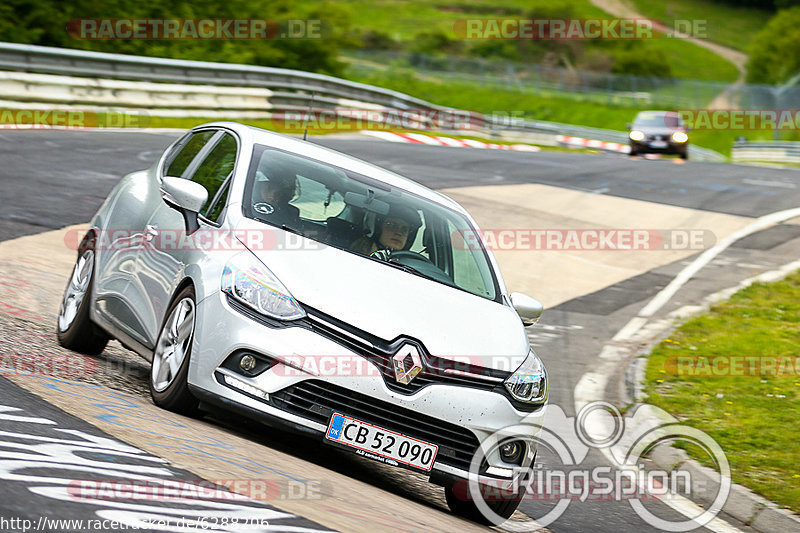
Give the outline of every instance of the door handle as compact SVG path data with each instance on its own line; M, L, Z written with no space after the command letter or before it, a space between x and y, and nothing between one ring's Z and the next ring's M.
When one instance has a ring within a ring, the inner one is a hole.
M144 235L145 240L149 242L150 241L158 234L158 226L156 225L151 225L149 224L145 226L145 237Z

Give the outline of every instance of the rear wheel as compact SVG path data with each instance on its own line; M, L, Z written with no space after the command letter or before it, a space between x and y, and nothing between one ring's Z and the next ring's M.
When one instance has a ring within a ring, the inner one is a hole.
M191 415L197 412L198 402L188 389L188 371L196 319L195 293L193 287L187 285L175 298L169 308L154 350L149 385L152 399L157 406L181 414Z
M96 355L101 353L109 341L109 336L91 321L89 312L91 291L94 279L94 250L86 249L79 256L71 275L64 293L57 320L57 337L60 345L74 351L89 355Z
M445 487L445 497L449 508L455 514L485 525L496 525L511 517L519 506L524 495L524 491L517 494L507 494L489 489L484 500L489 509L499 516L501 520L494 516L485 516L475 503L469 489L469 484L465 479Z

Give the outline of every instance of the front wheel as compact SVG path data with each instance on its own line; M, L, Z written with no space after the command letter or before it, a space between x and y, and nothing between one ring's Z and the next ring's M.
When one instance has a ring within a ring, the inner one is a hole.
M512 494L507 494L501 491L486 490L484 500L489 509L495 516L487 516L478 508L471 495L469 488L469 484L465 479L445 487L445 496L449 509L455 514L482 524L491 526L498 525L512 516L521 503L524 493Z
M192 287L188 286L177 295L168 309L153 354L149 384L152 399L157 406L180 414L191 415L197 413L198 401L190 392L188 386L188 371L196 319L195 293Z
M80 253L64 293L57 320L57 337L60 345L70 350L89 355L97 355L101 353L109 341L109 336L91 321L89 312L91 291L94 279L94 252L91 248Z

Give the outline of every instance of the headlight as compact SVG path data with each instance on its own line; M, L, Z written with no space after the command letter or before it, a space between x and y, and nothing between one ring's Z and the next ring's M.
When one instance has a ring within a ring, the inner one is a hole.
M672 134L672 138L675 142L679 143L683 143L687 141L688 140L688 136L685 132L679 131L677 131Z
M223 272L221 287L222 291L256 311L267 316L281 320L294 320L304 317L306 313L276 276L250 252L242 252L231 259L226 265Z
M543 364L533 350L530 350L526 359L514 373L505 380L504 385L513 398L521 402L534 404L543 403L547 398L548 390L547 375Z
M644 139L645 138L645 134L641 131L637 130L634 130L629 133L630 140L631 139L635 141L640 141Z

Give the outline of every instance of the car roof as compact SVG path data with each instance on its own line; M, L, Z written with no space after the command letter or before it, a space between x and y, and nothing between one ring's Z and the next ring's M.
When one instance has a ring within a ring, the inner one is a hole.
M306 140L299 139L283 134L235 122L214 122L196 126L193 130L211 127L223 127L234 131L242 138L254 143L268 145L295 154L323 162L379 180L391 186L396 187L467 215L463 207L448 197L403 176L394 173L378 166L329 148L323 147Z
M665 116L670 115L679 116L678 112L673 111L651 110L644 110L646 111L641 111L637 114L637 118L641 116L660 116L658 115Z

